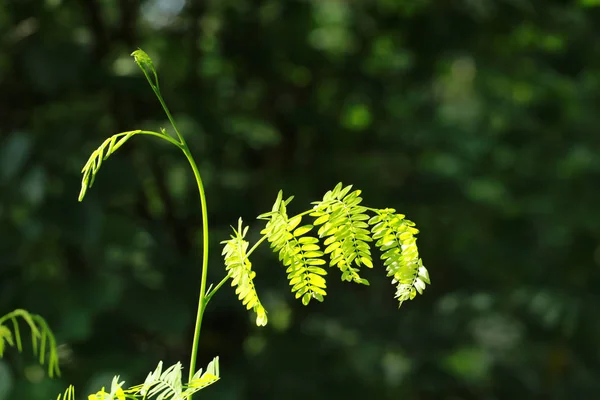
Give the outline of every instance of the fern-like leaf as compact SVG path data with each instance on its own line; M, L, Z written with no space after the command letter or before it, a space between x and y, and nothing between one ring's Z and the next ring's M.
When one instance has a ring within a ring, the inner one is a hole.
M163 371L163 365L161 360L155 370L149 374L143 384L132 388L128 391L150 398L157 396L157 399L171 398L174 399L180 398L183 391L182 377L181 374L182 366L179 362Z
M130 394L137 398L149 399L154 398L157 400L185 400L195 393L216 382L220 379L219 364L219 360L216 356L209 364L205 372L201 369L194 374L192 380L185 385L181 382L181 373L182 367L181 363L177 363L163 371L163 365L161 360L155 370L148 375L144 383L133 387L124 391L125 393Z
M105 160L123 145L128 140L137 133L142 133L138 130L116 134L107 139L92 153L82 170L83 177L82 178L81 188L78 200L81 202L86 194L87 189L92 187L96 176L104 160Z
M220 242L225 245L222 252L225 262L226 269L229 275L233 279L231 285L236 287L235 291L239 299L248 310L252 309L257 314L256 323L259 326L265 326L267 322L266 310L261 303L255 288L253 280L257 274L252 269L252 264L248 258L247 253L249 242L244 239L248 231L248 227L244 228L241 217L238 222L238 229L233 228L234 233L229 240Z
M364 265L369 268L373 268L369 243L373 240L370 235L368 222L369 217L366 213L367 208L359 205L362 201L360 189L350 192L352 185L344 187L342 183L338 183L334 189L327 192L321 201L313 202L313 211L310 215L316 218L314 225L321 225L318 232L320 238L324 238L325 253L330 255L330 266L337 266L342 272L341 280L350 281L368 285L369 281L359 276L359 267Z
M58 395L57 400L75 400L75 390L73 386L74 385L70 385L65 391L63 395L61 397L61 394Z
M321 258L324 254L320 249L318 238L304 235L313 229L313 225L307 225L299 226L302 220L302 216L288 217L286 208L293 198L293 196L284 201L282 191L280 191L271 212L260 215L258 218L268 221L261 233L266 235L273 251L279 253L279 260L287 267L286 272L289 283L296 298L302 298L303 305L308 305L312 297L322 302L326 293L326 281L324 277L327 273L321 266L327 262Z
M103 162L115 152L128 140L133 136L140 134L158 137L182 149L182 143L169 136L166 130L161 128L160 133L158 132L143 130L137 130L119 133L112 136L105 140L91 155L81 171L83 175L81 185L81 189L78 199L81 203L86 193L88 188L91 188L95 180L95 178Z
M55 337L45 321L41 316L30 313L22 309L17 309L12 312L0 317L0 358L3 356L6 345L16 347L19 352L22 352L22 341L18 323L19 319L24 321L29 327L31 331L31 338L34 355L38 356L39 364L44 365L47 361L48 367L48 373L51 378L55 375L60 376L57 349ZM12 331L5 323L12 322Z
M195 373L190 382L186 385L187 389L183 393L184 398L187 398L196 392L203 389L219 380L219 358L215 357L208 365L204 373L201 369Z
M137 385L127 389L123 389L125 383L120 381L119 376L113 377L111 384L110 393L103 388L99 391L88 396L88 400L124 400L128 399L145 400L153 399L158 400L184 400L188 399L197 392L216 382L220 379L219 362L219 358L215 357L208 365L205 372L201 369L194 374L190 382L183 384L181 374L182 366L180 362L163 371L163 366L162 361L158 364L156 369L148 375L143 384ZM75 400L75 391L73 386L69 386L62 397L60 394L56 400Z
M0 358L3 357L4 352L5 348L5 343L9 345L10 346L14 346L13 334L9 328L3 325L0 325Z
M119 376L114 376L111 383L111 388L110 392L106 392L104 387L96 393L88 396L88 400L126 400L127 397L124 390L122 389L124 382L119 382Z
M401 306L404 301L413 299L417 293L422 294L427 284L431 283L427 269L423 265L422 261L419 257L415 235L419 232L412 221L406 220L404 214L397 214L395 209L386 209L378 210L378 214L370 219L368 224L372 225L373 238L377 240L375 245L382 251L381 258L384 262L389 277L393 277L392 284L397 284L396 296Z

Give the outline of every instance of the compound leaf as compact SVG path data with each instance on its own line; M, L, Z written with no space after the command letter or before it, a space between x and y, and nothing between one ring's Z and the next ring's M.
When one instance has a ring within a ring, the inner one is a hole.
M252 264L248 258L247 253L249 242L244 239L248 229L247 226L244 230L241 217L238 222L238 229L233 228L234 233L229 240L220 242L225 245L222 252L224 259L227 272L232 279L231 285L237 288L235 291L239 299L248 310L252 309L256 314L256 324L264 327L267 323L266 311L259 299L253 280L257 274L252 269Z
M328 273L320 266L327 262L321 258L323 253L320 249L317 238L305 235L313 229L313 225L300 225L303 217L299 215L290 218L287 214L287 206L293 197L283 201L283 193L280 191L270 214L262 214L259 219L267 220L266 227L260 232L268 237L267 238L273 251L279 254L279 259L285 267L289 283L296 298L302 298L303 305L308 305L312 297L321 302L326 294L326 280L322 277Z
M429 274L419 257L415 236L419 231L415 227L413 222L405 219L403 214L396 214L394 209L381 209L369 222L372 226L373 239L377 240L375 244L382 252L381 258L384 262L388 277L392 277L392 283L397 285L396 296L401 306L404 301L413 299L417 293L422 294L427 284L430 284Z
M342 271L342 280L364 284L365 280L359 276L359 267L364 265L368 268L373 268L372 258L368 242L372 241L366 220L368 221L367 208L359 205L362 201L360 189L350 192L352 185L344 186L340 181L333 190L326 193L321 201L313 203L314 207L310 215L316 218L314 225L320 225L318 232L320 238L326 238L323 244L327 246L324 252L330 256L330 266L335 266Z

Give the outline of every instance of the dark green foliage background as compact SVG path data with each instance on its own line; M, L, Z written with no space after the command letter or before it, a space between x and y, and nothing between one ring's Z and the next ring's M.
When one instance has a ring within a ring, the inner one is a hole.
M134 385L159 362L188 361L200 274L201 227L197 192L184 158L173 148L152 138L136 137L109 159L82 205L77 202L81 168L93 150L110 134L129 129L169 127L158 103L129 54L139 46L151 55L159 71L163 94L197 158L206 183L211 227L211 283L224 277L219 241L227 239L239 216L251 222L250 242L255 241L262 226L254 217L269 210L279 189L296 197L289 209L300 213L340 180L363 190L366 206L396 208L418 224L421 255L433 281L424 294L397 311L394 291L381 266L365 273L372 287L340 283L336 271L330 271L327 301L304 307L290 295L284 271L266 245L253 256L258 291L269 314L269 326L257 328L228 285L216 295L207 313L201 344L201 364L220 354L223 380L201 394L208 399L592 399L600 389L600 322L598 318L600 270L600 132L600 37L598 1L430 0L211 0L3 0L0 11L0 314L18 307L46 316L62 345L63 378L49 381L30 355L11 352L0 363L0 399L50 399L74 382L82 399L116 374Z

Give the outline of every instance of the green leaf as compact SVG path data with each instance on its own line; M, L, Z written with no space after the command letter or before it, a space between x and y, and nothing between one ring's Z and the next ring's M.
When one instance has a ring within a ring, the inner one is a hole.
M0 357L2 357L4 352L5 344L6 343L11 346L14 346L13 337L12 338L12 333L9 328L3 325L0 325Z
M362 256L363 257L360 257L361 262L367 266L367 267L372 268L373 268L373 264L371 260L372 259L370 259L366 257Z
M238 298L247 309L252 309L256 314L256 324L264 327L267 323L267 313L260 301L254 285L254 279L256 274L252 269L252 265L247 255L247 250L249 246L249 242L244 239L249 227L244 228L241 217L238 221L238 229L233 228L234 233L229 240L221 242L224 246L222 253L228 275L232 280L232 286L236 287L235 293L238 295Z
M309 304L311 298L311 294L309 293L307 293L302 296L302 304L306 306Z
M303 226L298 228L293 232L293 236L298 237L302 236L303 235L313 229L313 225L305 225Z
M327 271L320 267L312 267L312 266L307 268L307 271L313 273L321 275L327 275Z
M320 247L316 244L311 244L313 243L309 244L302 245L302 250L306 252L311 251L315 251L320 249ZM297 235L295 234L295 236L299 236Z
M424 266L421 265L419 268L418 272L418 276L426 283L429 284L431 284L428 271L427 270Z
M305 252L303 256L308 259L311 258L318 258L324 255L324 253L320 251L308 251L310 252Z
M374 243L381 253L380 257L393 284L397 285L395 296L400 304L422 293L430 282L429 275L420 258L416 244L416 236L419 232L412 222L391 208L376 210L361 205L362 199L360 190L353 190L351 185L345 186L340 182L331 190L326 193L321 201L313 202L313 208L308 215L315 217L314 225L306 225L300 226L302 213L293 217L288 217L286 207L292 197L284 201L281 190L271 212L258 216L268 221L261 233L265 234L274 252L278 253L279 259L286 268L287 277L293 293L307 305L312 297L322 301L325 295L326 282L323 277L328 273L321 267L328 263L323 257L327 254L329 258L329 265L337 267L341 272L341 280L366 285L370 284L368 280L360 276L360 267L374 268L370 243ZM323 240L324 251L318 238L306 235L315 225L319 226L317 233ZM375 212L376 216L370 217L367 212Z
M422 294L429 282L429 275L419 256L415 235L419 232L411 221L405 220L403 214L396 214L390 209L378 210L379 218L370 220L374 225L372 229L373 238L376 239L376 245L382 253L381 257L388 273L393 278L392 283L397 284L396 294L400 307L404 301L413 299L417 293Z
M131 53L131 56L133 56L136 63L141 66L150 68L150 69L154 70L154 66L152 61L148 54L141 49L138 49Z
M369 269L373 267L369 243L373 241L368 230L369 225L365 222L371 219L366 213L368 208L359 206L362 200L359 196L362 191L358 190L351 191L352 185L344 187L340 181L333 190L326 193L322 201L315 203L313 215L320 215L314 224L323 223L318 230L318 235L324 238L325 254L329 254L331 266L336 266L342 273L342 280L356 282L361 279L358 268L365 264Z
M302 219L302 217L300 216L296 216L289 220L287 224L287 231L290 232L299 225ZM297 236L301 236L299 235L294 235Z
M358 278L360 279L356 279L355 282L368 286L370 286L370 284L368 280L363 278Z
M83 201L88 188L92 187L98 172L103 162L107 159L114 153L126 142L132 137L137 134L148 134L161 135L155 132L137 130L133 131L123 132L112 136L105 140L90 156L88 160L82 169L82 175L81 188L78 199L79 202ZM167 137L166 141L171 141Z
M40 365L47 364L49 377L60 376L60 372L58 364L58 355L55 337L45 321L41 316L30 313L22 309L17 309L0 317L0 356L2 356L6 346L5 345L15 346L20 353L22 351L20 330L18 320L24 321L30 329L33 352L38 358ZM12 332L5 324L9 321L12 322L13 330Z
M61 397L60 393L57 398L57 400L75 400L75 390L73 386L71 384L65 391L63 395Z
M177 363L162 371L163 365L162 360L153 372L149 373L143 384L134 386L123 391L128 394L127 399L132 395L136 398L177 399L186 399L191 397L195 393L220 380L219 362L219 358L215 357L208 365L205 371L201 369L194 374L188 383L184 384L181 375L182 367L181 363ZM111 396L102 398L108 398L115 399L120 398L112 394L123 384L118 382L118 375L113 380L111 391Z
M302 214L291 218L287 216L286 204L291 198L285 202L281 202L282 195L277 199L263 231L274 252L278 252L279 260L287 267L286 271L292 293L296 293L296 298L302 298L303 302L308 300L317 292L321 297L327 294L323 289L326 285L323 277L327 273L317 266L324 264L325 260L319 259L324 255L320 250L319 239L305 235L314 228L309 224L298 227L302 218Z
M330 214L325 214L321 216L314 221L314 225L320 225L328 221L330 216Z

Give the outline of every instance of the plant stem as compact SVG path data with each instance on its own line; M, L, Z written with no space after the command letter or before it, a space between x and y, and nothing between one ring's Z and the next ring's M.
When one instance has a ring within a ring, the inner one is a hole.
M181 149L182 146L181 143L177 141L173 138L169 136L164 135L157 132L151 131L145 131L141 130L139 131L135 131L139 134L149 135L158 137L165 140Z
M205 299L205 305L208 304L208 303L212 297L220 288L224 283L230 279L230 277L231 276L227 275L211 290L206 294Z
M248 259L249 257L263 241L267 239L267 237L265 234L262 238L257 241L254 245L247 253L244 259Z
M196 370L197 355L203 316L207 303L210 298L206 296L206 286L208 270L209 241L208 220L207 203L203 184L199 170L195 161L184 138L180 133L171 114L162 97L158 85L158 78L153 66L151 67L155 77L155 85L143 66L142 71L159 101L171 124L179 140L178 146L182 151L187 159L193 172L198 188L201 204L203 247L201 282L198 304L190 361L188 381L191 381ZM211 297L215 292L224 282L211 291ZM172 141L165 137L166 140ZM192 396L188 397L191 400Z
M145 68L141 68L142 71L150 85L152 89L160 103L172 126L173 127L181 145L183 145L186 147L184 138L180 133L177 128L173 118L160 93L160 89L158 86L158 78L155 70L153 68L153 72L156 80L156 84L153 83Z
M153 88L154 91L157 96L160 103L176 133L182 145L183 144L187 149L187 146L183 137L178 130L176 126L173 118L162 97L158 88Z
M196 370L196 362L200 335L203 316L207 301L206 294L206 287L208 267L209 237L207 215L208 217L206 198L202 181L198 168L194 159L190 152L185 140L180 136L182 143L182 150L188 161L193 171L195 177L199 192L201 204L202 220L203 250L201 284L197 312L191 355L189 371L189 380L190 382Z

